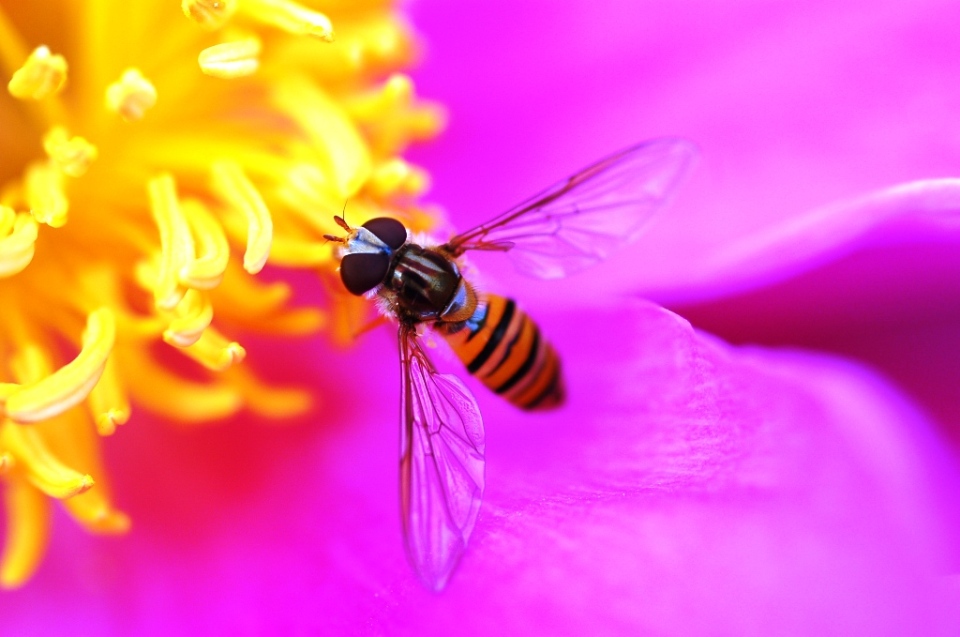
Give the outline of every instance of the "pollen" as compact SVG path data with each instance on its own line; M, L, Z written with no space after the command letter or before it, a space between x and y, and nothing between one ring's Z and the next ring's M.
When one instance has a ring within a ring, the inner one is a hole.
M238 0L183 0L181 7L185 15L202 27L209 30L215 30L224 25L236 11Z
M108 110L119 115L126 121L136 121L142 119L147 111L154 106L157 100L157 92L153 84L137 69L132 68L125 71L119 80L109 85L106 90L106 106Z
M241 6L242 10L255 19L294 35L307 35L328 42L332 42L334 38L333 27L329 18L325 15L307 8L300 4L289 0L245 0Z
M201 70L208 75L225 79L229 79L251 75L259 68L259 58L261 47L259 39L250 37L238 41L228 42L212 46L202 51L198 59Z
M165 0L139 0L135 11L119 0L84 3L53 0L12 10L0 5L0 65L9 91L0 95L0 122L5 135L0 186L0 476L6 520L0 564L0 588L22 586L37 569L51 540L51 514L57 505L90 534L124 534L134 522L115 504L101 450L132 427L146 426L145 412L184 426L199 425L242 414L258 421L289 419L329 399L311 387L273 384L244 345L247 338L302 339L320 334L338 343L367 321L366 308L338 289L334 249L324 238L347 201L352 224L384 215L400 216L413 232L434 224L434 209L419 203L430 175L401 156L406 147L441 130L443 109L418 97L407 71L418 47L402 16L386 2L352 4L286 0L181 0L181 12ZM322 300L305 301L285 279L295 269L315 274L325 291ZM70 14L71 20L51 21L49 16Z
M74 360L52 374L21 386L6 398L3 410L7 418L19 423L29 423L41 421L63 412L85 399L99 379L115 339L115 325L112 313L107 309L100 309L90 314L87 326L83 336L82 349ZM28 378L38 376L37 367L27 359L21 376Z
M38 234L38 224L31 214L19 213L8 207L0 205L0 278L12 276L27 267L34 255L36 242Z
M8 90L10 94L19 99L26 100L40 100L60 92L63 88L67 79L67 63L63 56L52 54L48 46L40 46L33 51L24 63L13 75L8 84Z
M97 156L97 151L96 147L83 138L78 136L70 137L65 128L59 126L50 130L43 139L44 148L51 160L67 175L73 177L79 177L83 175Z

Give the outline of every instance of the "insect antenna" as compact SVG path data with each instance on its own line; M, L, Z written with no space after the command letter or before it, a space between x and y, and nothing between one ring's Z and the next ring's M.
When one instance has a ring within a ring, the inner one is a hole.
M334 221L340 228L348 232L352 232L352 228L348 224L345 219L345 211L348 200L345 200L341 215L334 215ZM333 241L341 243L346 243L348 240L342 237L338 237L328 234L324 234L323 237L329 241Z

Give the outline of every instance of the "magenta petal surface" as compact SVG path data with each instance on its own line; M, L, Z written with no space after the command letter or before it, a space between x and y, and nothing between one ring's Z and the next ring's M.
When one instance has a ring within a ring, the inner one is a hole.
M957 183L960 149L956 115L960 108L960 4L939 0L834 3L824 0L770 3L751 0L622 2L610 0L564 2L544 11L541 3L496 1L453 5L435 0L420 0L412 6L416 23L430 42L418 79L421 90L448 101L451 111L450 133L418 155L434 176L436 198L446 206L456 227L468 227L611 150L651 136L683 135L701 147L701 163L672 206L629 252L576 280L591 291L565 300L589 306L599 295L633 293L663 303L728 341L797 346L836 353L866 362L902 386L930 412L960 450L960 236L957 217ZM555 298L549 286L525 286L506 264L492 258L482 262L483 271L507 290L521 289L545 305Z
M562 411L531 417L480 394L487 427L487 494L470 548L445 594L424 591L403 556L396 497L396 375L371 375L365 395L343 397L356 406L339 430L273 432L265 445L261 429L246 426L191 436L145 428L124 440L131 459L117 463L121 500L129 500L138 525L119 545L76 534L69 549L59 542L32 586L4 597L3 624L10 634L55 634L85 626L100 634L168 634L168 630L257 634L333 632L352 634L682 634L701 635L946 634L959 627L947 574L954 563L949 537L955 537L958 478L925 418L894 389L854 364L794 353L733 348L693 330L680 318L652 305L544 316L543 326L564 353L571 401ZM187 460L168 475L171 483L144 490L143 446L151 447L154 457ZM374 336L359 352L368 362L392 360L392 337Z
M436 195L459 227L470 227L606 153L646 138L675 134L693 139L702 148L702 165L671 209L636 250L643 268L604 267L598 285L607 292L633 287L662 302L705 291L705 271L723 250L778 231L833 202L847 202L894 185L957 175L960 151L954 116L960 105L960 36L960 7L950 2L901 0L878 5L864 0L838 5L824 0L773 3L750 0L701 0L630 2L610 0L564 2L544 12L542 3L497 1L453 5L435 0L421 0L412 6L415 20L430 45L417 78L422 91L447 101L451 111L450 133L428 149L415 151L435 177ZM711 294L730 293L725 278L711 278Z

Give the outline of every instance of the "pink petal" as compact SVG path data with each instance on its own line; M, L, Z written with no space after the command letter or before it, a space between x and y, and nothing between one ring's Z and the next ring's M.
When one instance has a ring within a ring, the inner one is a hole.
M235 633L345 632L367 634L517 634L534 630L556 634L814 634L835 629L847 634L932 634L958 627L949 581L943 579L954 557L947 540L956 529L958 479L926 419L895 390L857 366L823 357L732 348L698 333L669 312L645 304L604 311L546 314L542 326L564 353L571 399L564 411L534 416L516 412L476 386L487 424L488 490L472 546L445 594L431 595L419 585L402 553L396 495L396 372L385 374L370 365L394 365L391 335L372 336L357 353L358 368L331 352L317 352L325 367L334 364L364 385L343 385L345 409L322 415L325 428L265 430L247 425L189 435L149 425L125 431L115 461L121 500L128 503L138 523L131 537L117 542L91 539L63 524L71 545L58 543L35 583L8 596L4 622L42 634L89 626L99 633L148 634L190 630ZM43 600L58 599L58 614L48 613ZM159 458L177 461L157 476Z
M562 3L545 12L538 3L488 2L463 6L423 0L413 6L416 22L431 42L418 81L423 92L447 101L452 112L450 133L418 156L433 173L437 199L448 208L455 227L468 227L607 152L640 139L667 134L688 136L702 147L701 166L653 230L629 253L577 279L591 294L569 295L566 302L592 304L601 296L631 291L667 304L702 327L732 341L795 345L836 352L866 361L900 384L933 413L960 450L960 406L955 389L960 383L960 307L956 175L960 160L956 115L960 106L960 40L956 33L960 7L951 2L833 3L821 0L775 4L746 0L625 3L613 1ZM527 297L548 305L555 294L548 286L527 286L501 259L482 260L483 271L506 290L529 290Z
M704 152L701 169L654 231L637 248L645 267L632 269L609 265L599 283L606 292L638 287L661 300L671 300L691 286L691 272L700 282L717 249L764 235L831 201L849 201L867 192L916 179L955 175L960 161L960 140L955 133L955 112L960 100L960 63L953 26L960 12L954 3L928 1L885 4L812 2L775 4L749 1L624 3L615 1L564 3L545 13L538 3L490 2L463 7L427 0L413 6L415 20L431 45L417 78L422 92L448 102L452 116L449 134L428 149L416 151L433 173L437 199L447 206L457 227L469 227L606 153L645 138L675 133L695 140Z

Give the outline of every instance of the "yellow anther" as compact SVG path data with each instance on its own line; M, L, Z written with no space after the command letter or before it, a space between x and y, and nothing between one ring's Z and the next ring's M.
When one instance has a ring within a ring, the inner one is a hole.
M213 30L222 26L230 19L237 7L237 0L182 0L181 7L185 15L205 29Z
M317 38L327 42L333 42L334 36L332 24L328 17L321 13L309 9L296 2L289 0L244 0L240 7L241 11L248 14L259 21L295 35L305 35Z
M209 290L220 284L229 260L229 244L222 226L213 216L202 203L196 200L186 200L181 203L181 209L186 218L195 241L196 258L183 266L179 274L180 282L185 286L197 289Z
M251 275L259 272L265 264L270 252L273 232L272 219L263 198L238 164L228 161L221 161L214 164L212 184L214 190L226 203L243 214L247 222L247 244L244 256L244 267Z
M244 348L238 343L227 339L213 328L205 329L200 338L192 345L181 350L205 367L214 371L223 371L240 362L245 358L246 353Z
M381 198L395 195L404 196L419 195L429 188L429 178L426 172L416 167L411 165L399 158L393 158L376 167L367 185L369 192L375 196Z
M213 307L207 294L196 290L192 289L187 291L183 298L175 309L168 328L164 332L163 337L164 341L177 347L187 347L197 342L206 328L210 325L213 317Z
M38 234L38 225L36 221L31 215L22 213L18 214L10 208L0 205L0 278L11 276L23 270L31 261L34 255L36 241Z
M340 104L314 84L299 76L290 76L277 82L273 95L276 104L293 118L307 136L317 153L316 163L330 178L331 189L339 200L353 196L367 180L372 169L371 149L366 140Z
M129 418L131 412L129 401L123 388L115 357L109 357L107 361L101 378L92 391L89 398L89 407L99 435L110 435L114 433L117 426L125 424Z
M8 84L8 90L10 94L19 99L28 99L39 100L51 95L57 94L64 86L67 76L67 63L61 55L53 55L47 46L41 46L33 51L21 68L16 71Z
M174 178L167 173L151 179L148 183L148 190L152 215L160 233L161 253L160 265L154 290L156 306L165 310L171 310L179 303L185 291L180 282L179 274L184 266L194 259L194 245L188 224L180 209Z
M64 189L63 174L51 161L37 161L29 165L26 172L24 182L24 193L32 214L37 221L55 228L61 227L66 223L69 205Z
M24 385L6 399L4 411L7 417L19 423L29 423L41 421L61 413L85 399L99 379L107 359L113 347L115 336L115 319L110 309L102 308L90 313L82 340L82 349L75 359L53 373L35 382Z
M62 499L71 497L90 489L94 484L93 477L77 471L63 464L50 450L36 429L28 426L22 426L7 422L0 431L0 440L5 448L14 457L18 467L22 469L27 480L36 487L51 497Z
M259 38L250 37L241 40L214 45L202 51L199 55L198 61L202 72L211 76L226 79L230 79L252 75L259 68L259 56L261 49Z
M85 139L78 136L70 137L66 129L58 126L51 129L44 137L43 142L46 153L63 172L72 177L82 176L97 157L97 148Z
M63 502L64 508L79 522L90 531L96 533L116 535L128 532L132 524L129 516L113 507L103 493L103 489L91 489L91 490L68 499Z
M108 86L106 93L106 106L110 111L119 114L125 121L136 121L142 119L146 111L155 105L157 98L157 93L153 84L136 69L132 68L125 71L120 79Z

